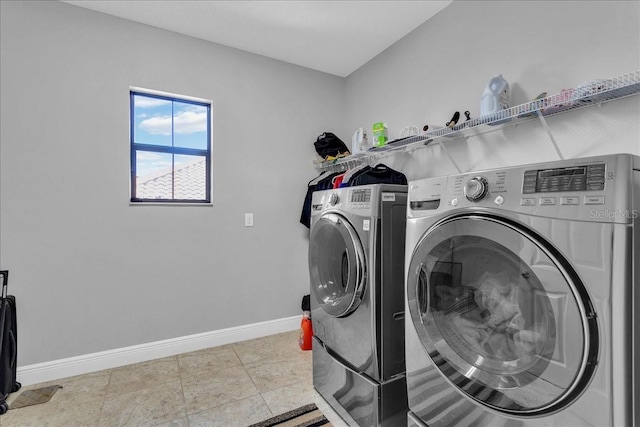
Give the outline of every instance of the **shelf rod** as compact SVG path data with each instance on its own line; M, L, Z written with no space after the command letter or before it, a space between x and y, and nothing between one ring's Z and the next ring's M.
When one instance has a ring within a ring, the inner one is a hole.
M462 171L458 165L448 151L444 145L441 140L437 140L438 145L439 144L455 167L457 169L458 173L462 173Z
M554 137L548 126L547 122L542 113L541 110L537 110L536 112L541 122L551 141L558 155L561 160L565 160Z

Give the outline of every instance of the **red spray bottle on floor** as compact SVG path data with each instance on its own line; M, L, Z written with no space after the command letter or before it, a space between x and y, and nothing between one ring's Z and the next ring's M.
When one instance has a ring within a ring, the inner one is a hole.
M301 323L299 341L299 347L303 350L312 350L312 341L313 333L311 317L310 306L310 295L305 295L302 300L302 305L303 315Z
M305 311L302 318L300 330L299 345L302 350L312 350L312 342L313 332L312 327L311 314L309 311Z

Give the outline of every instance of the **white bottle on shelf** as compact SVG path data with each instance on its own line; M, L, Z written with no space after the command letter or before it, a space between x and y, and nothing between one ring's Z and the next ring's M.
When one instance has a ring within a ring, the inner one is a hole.
M360 128L362 137L360 138L359 145L359 151L361 152L365 152L371 147L369 144L366 131L364 128Z
M355 132L352 138L352 149L351 153L354 154L366 152L369 149L366 131L361 127Z
M480 114L482 116L510 108L510 89L508 83L501 74L494 77L490 80L481 97Z

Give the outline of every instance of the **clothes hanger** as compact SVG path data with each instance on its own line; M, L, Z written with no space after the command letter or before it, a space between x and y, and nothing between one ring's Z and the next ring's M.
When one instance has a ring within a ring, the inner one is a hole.
M322 179L324 178L322 177L330 172L328 171L323 171L316 177L309 181L308 186L315 185Z
M374 168L373 166L372 170L377 171L386 171L390 168L389 167L381 163L378 163Z

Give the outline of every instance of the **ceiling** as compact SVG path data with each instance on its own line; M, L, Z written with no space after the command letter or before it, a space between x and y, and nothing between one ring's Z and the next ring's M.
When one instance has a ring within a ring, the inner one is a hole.
M442 1L429 0L425 1L250 1L128 0L60 0L66 3L183 34L343 77L347 76L450 4L452 0Z

